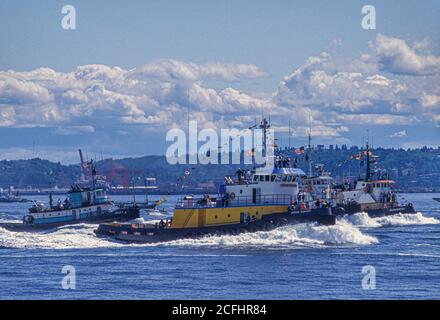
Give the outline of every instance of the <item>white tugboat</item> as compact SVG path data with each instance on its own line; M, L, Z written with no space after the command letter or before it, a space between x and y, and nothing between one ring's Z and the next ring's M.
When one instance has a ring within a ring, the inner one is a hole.
M307 178L307 184L308 188L312 194L315 199L319 199L330 202L332 197L332 191L333 179L328 172L325 172L322 164L315 165L315 170L316 174L311 176Z
M367 212L370 217L374 217L383 216L401 213L416 213L411 203L403 205L398 203L396 194L393 188L394 181L381 178L373 179L371 172L371 152L368 143L365 151L366 159L366 172L365 179L359 179L353 190L336 189L335 198L337 204L333 209L333 214L352 214L360 212Z

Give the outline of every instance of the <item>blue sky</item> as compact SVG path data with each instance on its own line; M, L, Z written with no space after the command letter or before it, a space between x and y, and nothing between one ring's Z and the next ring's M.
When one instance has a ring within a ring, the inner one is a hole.
M35 155L65 162L76 161L75 148L81 147L91 153L118 156L161 154L166 151L165 134L167 129L182 124L189 106L193 117L202 123L216 128L248 126L261 111L271 115L274 125L280 128L278 136L287 142L286 128L289 117L296 128L292 141L297 145L304 144L304 121L312 114L316 143L361 143L367 129L373 132L375 145L400 146L439 145L440 84L439 79L440 61L440 2L434 1L370 1L87 1L5 1L0 2L0 148L4 158L29 157ZM363 30L360 25L363 4L374 4L377 12L377 30ZM61 29L61 7L66 4L75 5L77 17L77 29L68 31Z

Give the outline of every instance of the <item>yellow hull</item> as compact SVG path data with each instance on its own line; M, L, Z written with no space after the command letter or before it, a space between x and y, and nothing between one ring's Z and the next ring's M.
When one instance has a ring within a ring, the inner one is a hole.
M173 217L172 228L188 228L212 226L240 223L241 213L245 213L252 219L260 220L265 215L269 214L286 212L288 209L288 205L266 205L262 206L251 206L229 207L219 207L193 208L175 208Z

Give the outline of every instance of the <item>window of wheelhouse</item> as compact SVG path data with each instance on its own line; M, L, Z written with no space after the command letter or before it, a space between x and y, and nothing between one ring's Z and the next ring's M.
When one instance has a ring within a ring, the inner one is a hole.
M282 176L281 175L277 175L276 178L275 182L276 180L276 182L280 182L282 178Z
M265 177L265 181L268 182L270 181L270 175L266 175Z
M274 182L276 178L276 175L271 175L271 182Z
M260 175L260 182L263 182L264 180L264 175Z
M253 178L254 182L257 182L258 180L259 175L258 177L258 175L254 175L254 180Z
M292 181L292 177L293 176L289 175L287 177L287 182L291 182Z
M287 175L283 175L282 178L282 180L284 183L287 179Z

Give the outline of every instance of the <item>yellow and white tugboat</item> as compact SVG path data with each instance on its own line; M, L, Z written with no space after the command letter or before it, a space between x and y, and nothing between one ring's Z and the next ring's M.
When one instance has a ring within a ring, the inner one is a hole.
M180 199L174 209L173 217L168 221L156 224L118 223L102 223L95 232L97 235L110 236L122 241L147 243L169 241L184 238L200 237L205 235L226 234L235 234L273 229L283 225L307 222L315 222L326 225L331 225L335 223L335 218L329 206L313 201L309 201L306 193L299 191L306 178L306 174L300 169L290 166L290 159L278 154L275 158L273 167L266 167L258 168L253 172L238 170L236 177L225 177L225 184L221 186L218 196L214 197L206 195L198 199L190 195ZM265 130L269 125L265 118L259 127L264 130L263 139L263 146L267 145Z

